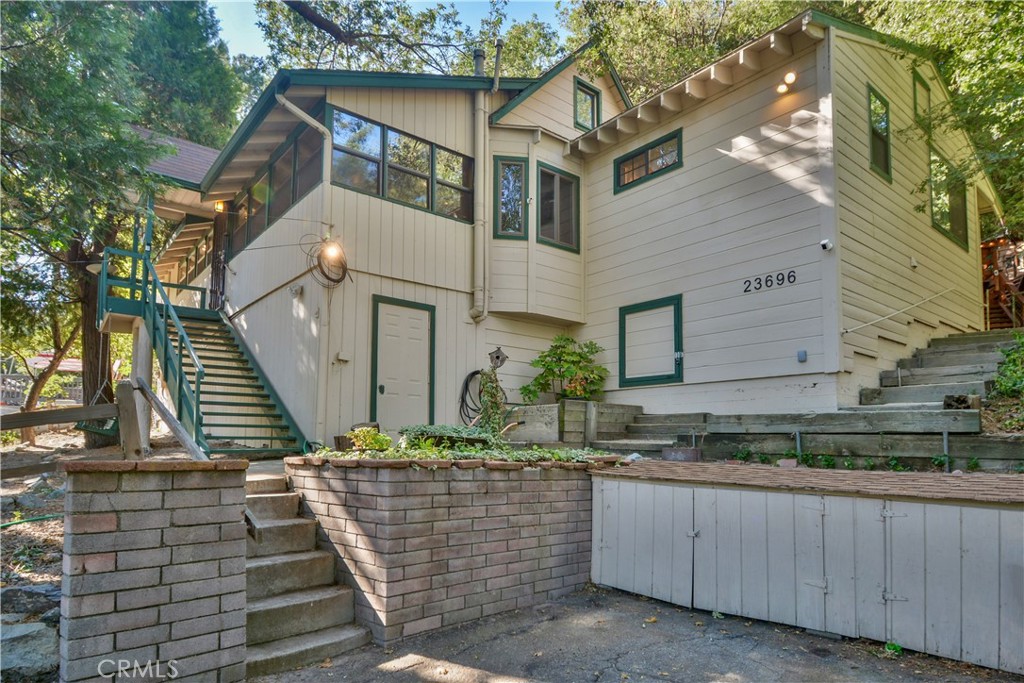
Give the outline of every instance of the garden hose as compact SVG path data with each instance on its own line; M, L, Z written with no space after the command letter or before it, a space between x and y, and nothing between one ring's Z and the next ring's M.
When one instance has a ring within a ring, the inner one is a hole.
M460 418L464 424L469 425L480 412L481 407L479 395L479 383L474 397L471 387L472 381L481 374L481 370L474 370L468 374L464 380L460 391L459 406Z
M0 529L3 529L12 526L25 523L48 520L63 517L64 513L58 513L54 514L51 514L17 520L1 524L0 525Z

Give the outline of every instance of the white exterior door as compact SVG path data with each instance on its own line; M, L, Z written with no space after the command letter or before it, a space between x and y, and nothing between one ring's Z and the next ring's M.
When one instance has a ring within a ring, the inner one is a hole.
M370 409L381 429L396 437L398 429L407 425L430 423L432 419L432 366L433 362L432 323L432 312L428 307L408 305L381 297L375 298L376 328L374 337L376 341L373 397Z

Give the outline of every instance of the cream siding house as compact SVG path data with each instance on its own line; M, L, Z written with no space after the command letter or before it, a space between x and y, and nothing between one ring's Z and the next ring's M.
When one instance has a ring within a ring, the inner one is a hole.
M512 402L535 371L528 364L560 331L595 340L607 350L601 360L611 369L605 400L643 406L647 412L759 413L832 410L855 402L859 387L877 386L879 372L930 338L983 327L978 212L994 208L996 196L983 176L963 188L935 185L937 200L916 191L942 163L972 153L964 136L914 136L916 96L940 104L945 93L933 70L875 35L810 11L634 107L610 67L598 78L580 72L573 53L538 80L285 70L278 75L202 181L204 203L224 202L210 231L173 241L158 267L166 280L208 284L309 440L326 441L358 422L377 419L387 431L418 422L457 422L463 381L499 345L511 357L501 375ZM315 266L317 254L334 242L343 248L349 276L339 283L326 282Z

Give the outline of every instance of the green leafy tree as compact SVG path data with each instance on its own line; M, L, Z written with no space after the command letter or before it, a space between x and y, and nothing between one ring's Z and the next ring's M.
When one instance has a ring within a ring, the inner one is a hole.
M211 7L203 0L199 2L147 2L129 5L136 14L131 47L127 55L136 82L141 91L134 122L156 131L216 148L225 142L237 124L237 115L245 85L229 59L226 45L219 35L219 24Z
M266 58L242 54L232 55L231 64L234 71L242 86L242 95L237 118L242 119L254 105L273 76L273 69Z

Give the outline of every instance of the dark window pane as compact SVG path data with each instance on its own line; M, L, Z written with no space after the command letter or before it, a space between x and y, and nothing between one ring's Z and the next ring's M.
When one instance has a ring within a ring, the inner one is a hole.
M438 184L436 189L437 197L437 204L435 211L441 214L467 220L472 220L472 192L452 187L446 185Z
M967 231L968 231L967 220L966 186L962 180L957 179L949 183L949 203L950 225L952 234L963 244L967 244Z
M266 219L266 211L265 207L268 199L269 189L268 177L265 174L250 190L250 207L248 243L252 243L265 229L267 224Z
M426 175L430 174L430 145L425 142L397 132L393 130L388 130L387 152L389 165L398 165L405 169L417 172Z
M558 177L559 188L558 217L559 228L558 233L558 243L569 246L576 246L575 233L575 204L574 197L575 183L563 177Z
M303 196L321 181L322 169L322 159L321 154L323 137L316 131L310 128L300 135L296 143L297 155L295 193L296 200Z
M294 148L290 148L273 164L271 173L272 183L271 199L269 210L269 220L272 222L286 212L293 202L292 191Z
M379 192L379 162L367 160L361 157L335 149L333 153L332 164L332 181L350 187L375 194Z
M428 193L429 183L428 179L389 167L388 174L388 197L407 203L424 207L428 207Z
M333 132L334 144L358 151L370 156L380 158L381 126L344 112L334 111Z
M647 172L646 165L646 153L640 153L633 157L625 160L620 163L619 179L619 185L625 185L636 181L645 176Z
M888 104L872 91L869 91L869 121L871 134L870 139L870 162L877 169L887 175L891 174L889 142L889 109Z
M500 195L500 218L499 233L507 235L525 235L524 215L525 209L525 194L524 189L525 166L521 163L500 162L500 171L499 187Z
M555 206L556 196L555 192L556 176L548 171L540 170L540 195L539 200L540 204L539 236L552 240L556 240L555 213Z
M950 213L948 168L944 160L932 150L930 154L930 180L932 221L935 226L948 232L950 231Z
M649 172L654 173L677 162L678 158L678 139L672 139L653 148L649 152Z
M593 128L596 124L596 95L592 92L581 87L577 87L576 92L576 123L587 128Z
M872 131L871 138L871 163L881 170L887 173L889 172L889 148L887 139L875 131Z
M247 199L244 199L240 202L233 205L231 218L234 223L231 234L230 246L232 255L240 253L244 248L246 244L246 237L248 214L247 203Z
M452 185L460 186L468 189L472 187L472 160L468 157L437 147L436 152L436 178Z

